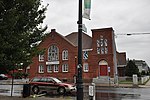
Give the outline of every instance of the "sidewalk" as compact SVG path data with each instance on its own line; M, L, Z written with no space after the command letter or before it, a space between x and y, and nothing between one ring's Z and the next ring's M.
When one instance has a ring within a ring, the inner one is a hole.
M144 85L149 86L150 86L150 80Z
M71 98L67 97L68 98L61 97L57 98L53 98L42 96L43 97L38 97L32 98L34 97L29 97L25 98L16 96L10 97L12 96L1 96L0 94L0 100L77 100L74 98L75 99Z
M141 87L145 88L150 87L150 78L149 81L144 85L139 85L139 87Z
M115 89L115 87L128 88L132 88L133 86L133 84L120 84L116 85L114 84L110 84L98 83L99 84L95 84L95 86L102 87L114 87ZM87 86L92 85L89 83L85 83L82 85Z

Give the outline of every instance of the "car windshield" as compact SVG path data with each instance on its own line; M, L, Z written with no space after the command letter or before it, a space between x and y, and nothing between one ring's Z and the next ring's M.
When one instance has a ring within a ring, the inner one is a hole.
M62 83L59 79L55 78L52 79L57 83Z
M31 81L33 82L37 82L41 79L39 78L35 78Z
M4 74L0 74L0 76L6 77L5 76Z

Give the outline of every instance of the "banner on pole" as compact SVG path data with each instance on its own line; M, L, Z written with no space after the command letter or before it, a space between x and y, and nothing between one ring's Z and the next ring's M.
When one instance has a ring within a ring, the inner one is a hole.
M91 4L91 0L84 0L84 7L83 18L89 19L90 21L90 16Z

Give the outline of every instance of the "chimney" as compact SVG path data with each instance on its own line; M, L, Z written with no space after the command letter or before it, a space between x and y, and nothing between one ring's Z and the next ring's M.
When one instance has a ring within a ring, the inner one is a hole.
M56 32L56 29L51 29L51 32Z

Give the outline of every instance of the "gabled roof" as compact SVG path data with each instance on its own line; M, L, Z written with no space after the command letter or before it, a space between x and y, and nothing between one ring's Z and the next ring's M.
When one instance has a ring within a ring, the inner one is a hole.
M75 45L64 36L58 33L54 30L54 32L58 34L58 35L69 43L74 46L77 46Z
M109 28L104 28L96 29L92 29L92 31L109 31L107 30L113 31L113 28L111 27L107 27Z
M57 33L55 29L51 29L51 31L46 37L46 38L51 36L52 34L56 34L60 37L62 38L67 42L73 46L77 46L75 45L64 36L58 33L58 31ZM45 41L45 40L46 39L42 40Z
M92 38L88 35L84 33L82 33L82 49L91 49L92 47ZM72 33L66 36L65 37L76 46L78 46L78 32L72 32Z
M79 46L78 45L78 32L73 32L70 34L66 36L64 36L58 33L58 31L57 33L55 29L51 29L51 31L46 37L46 38L55 33L56 34L60 37L62 38L70 44L75 47ZM88 35L84 33L82 33L82 49L91 49L92 47L92 37L91 37ZM45 41L45 40L46 39L42 40ZM42 42L39 44L40 45Z

